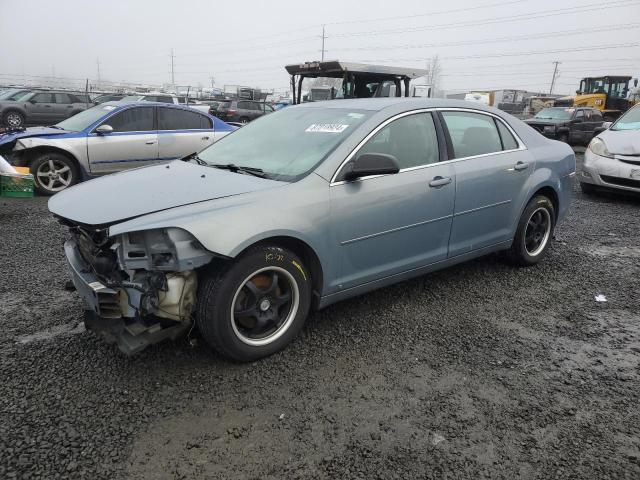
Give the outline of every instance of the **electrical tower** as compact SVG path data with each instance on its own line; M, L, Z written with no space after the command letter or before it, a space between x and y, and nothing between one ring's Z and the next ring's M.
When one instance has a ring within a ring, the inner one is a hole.
M175 85L175 77L174 62L175 54L174 56L174 51L175 50L171 49L170 57L171 61L171 83L174 87Z
M557 75L558 67L558 65L562 62L556 61L554 61L554 69L551 84L549 92L550 95L551 93L552 95L555 84Z
M325 41L327 38L327 36L325 34L325 25L323 25L322 28L322 36L320 37L322 41L321 56L321 61L324 61L325 53Z

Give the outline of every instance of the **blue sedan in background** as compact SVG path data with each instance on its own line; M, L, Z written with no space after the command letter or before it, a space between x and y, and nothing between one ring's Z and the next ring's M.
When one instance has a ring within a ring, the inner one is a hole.
M17 166L28 166L34 176L36 189L41 193L50 195L58 192L82 180L135 167L168 161L201 151L236 129L217 118L187 107L153 102L108 102L86 110L51 127L37 127L8 131L0 135L0 153Z

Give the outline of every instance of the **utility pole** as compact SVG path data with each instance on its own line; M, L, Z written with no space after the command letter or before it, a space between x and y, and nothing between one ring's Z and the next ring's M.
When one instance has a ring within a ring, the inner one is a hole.
M98 56L97 59L97 81L99 84L101 80L100 67L100 61Z
M170 57L171 59L171 82L174 87L175 85L175 79L174 62L175 54L174 56L174 51L175 50L171 49Z
M558 66L561 62L557 61L554 61L554 68L553 75L549 92L550 95L551 93L552 95L555 84L557 74Z
M321 61L324 61L325 53L325 41L327 37L326 38L325 31L325 26L323 23L322 30L322 34L321 38L322 42L321 57Z

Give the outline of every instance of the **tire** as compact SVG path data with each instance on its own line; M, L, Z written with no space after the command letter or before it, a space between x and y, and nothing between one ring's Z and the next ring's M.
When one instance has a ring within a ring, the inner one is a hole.
M546 196L538 195L531 199L527 205L519 221L512 246L508 252L508 256L512 263L519 266L529 266L537 264L545 255L552 237L555 224L555 210L552 202Z
M293 340L305 323L311 305L311 286L310 275L301 260L292 252L275 246L258 246L251 249L221 271L200 273L196 313L196 324L205 341L223 356L236 361L247 362L265 357L281 350ZM239 317L238 312L247 313Z
M580 182L580 187L583 194L588 195L593 195L597 193L596 188L591 184Z
M74 160L63 154L54 152L46 152L32 160L30 166L30 170L33 175L35 188L39 193L46 195L52 195L61 191L73 185L79 181L79 175L78 168Z
M25 124L25 116L21 112L14 110L10 110L3 115L3 122L6 128L11 128L16 129L23 128Z
M244 124L248 124L250 120L248 119L250 118L245 117L241 117L239 120L240 123Z

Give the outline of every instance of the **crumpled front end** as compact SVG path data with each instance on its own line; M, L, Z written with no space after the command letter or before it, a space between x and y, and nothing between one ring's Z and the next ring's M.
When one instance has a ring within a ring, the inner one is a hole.
M197 281L196 269L210 263L215 255L207 250L189 233L181 229L171 228L128 233L109 238L108 230L77 225L69 225L72 236L65 244L65 253L75 287L86 303L85 324L88 329L100 334L110 343L116 343L122 352L130 355L139 352L147 346L168 339L176 339L192 326L192 313L196 304Z

